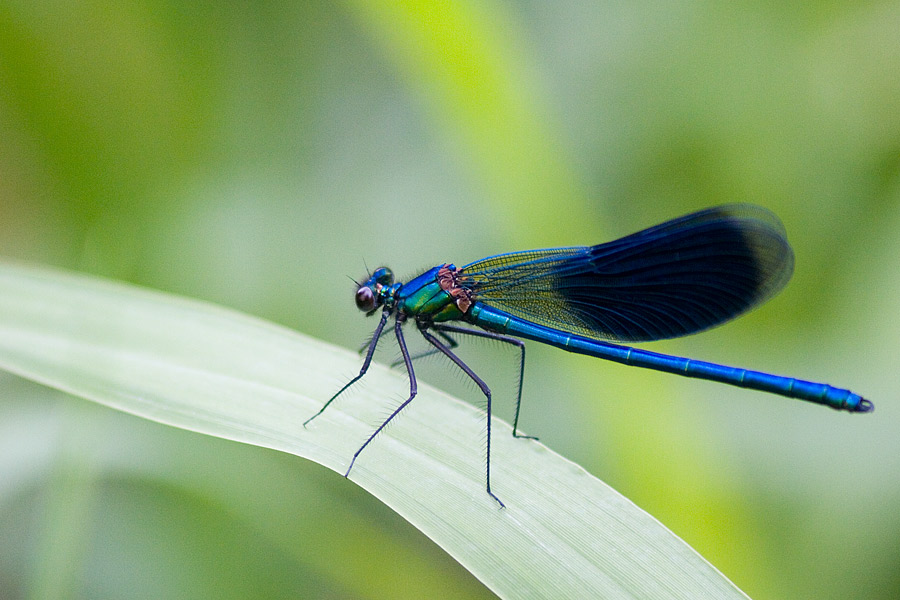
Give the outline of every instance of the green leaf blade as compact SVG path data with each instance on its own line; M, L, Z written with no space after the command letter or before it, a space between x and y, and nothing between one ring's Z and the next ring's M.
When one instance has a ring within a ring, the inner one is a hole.
M126 412L188 430L292 453L343 473L357 448L380 422L406 389L405 375L374 364L361 386L337 401L305 430L303 424L360 364L356 355L266 322L205 303L79 275L0 262L0 366L19 375ZM492 486L508 507L502 511L484 490L483 415L475 408L421 383L418 397L359 457L349 477L429 536L501 597L532 598L746 598L733 584L661 524L587 472L534 441L513 439L508 425L496 419L492 424Z

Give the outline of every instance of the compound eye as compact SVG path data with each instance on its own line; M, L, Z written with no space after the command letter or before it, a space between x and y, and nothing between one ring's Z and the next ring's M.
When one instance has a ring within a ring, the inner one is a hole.
M363 286L358 289L355 296L355 301L358 308L364 312L370 312L375 309L375 295L371 288L367 286Z
M376 269L372 275L372 279L377 283L382 285L386 287L393 284L394 278L392 271L386 267L380 267Z

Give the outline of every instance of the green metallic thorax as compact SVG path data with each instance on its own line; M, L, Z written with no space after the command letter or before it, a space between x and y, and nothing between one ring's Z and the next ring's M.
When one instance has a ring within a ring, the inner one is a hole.
M426 317L435 322L442 322L461 319L463 314L449 293L442 288L437 278L439 267L436 267L403 285L396 298L397 306L401 311L411 317L418 318Z

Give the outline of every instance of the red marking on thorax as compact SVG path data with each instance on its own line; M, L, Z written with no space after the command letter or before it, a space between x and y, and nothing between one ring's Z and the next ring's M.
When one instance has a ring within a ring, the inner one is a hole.
M463 287L459 284L460 277L455 269L451 269L449 264L445 264L439 270L437 274L437 280L441 289L447 292L453 300L459 310L464 314L468 311L473 302L472 291Z

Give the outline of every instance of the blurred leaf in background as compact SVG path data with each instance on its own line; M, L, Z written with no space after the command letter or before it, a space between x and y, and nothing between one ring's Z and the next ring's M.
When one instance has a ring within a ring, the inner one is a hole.
M900 596L900 416L897 409L900 276L900 6L896 2L740 3L579 2L327 3L40 2L1 0L0 5L0 253L8 257L74 268L229 305L353 348L371 331L352 304L352 278L382 263L404 276L442 261L464 263L496 252L599 242L704 206L742 200L764 205L783 217L798 258L794 280L785 292L757 312L703 336L653 345L654 349L846 386L874 400L876 413L857 418L743 390L633 370L530 345L523 413L524 429L619 489L681 536L752 597L889 598ZM76 596L171 595L364 597L489 594L475 580L389 510L332 474L300 460L151 425L5 376L0 381L4 449L0 520L0 590ZM511 397L515 365L504 371L502 348L475 344L466 356L502 397ZM478 396L436 360L423 366L423 377L462 395ZM280 526L311 522L276 545L258 529L267 518ZM83 550L75 557L54 555L52 539ZM541 403L551 393L572 399L565 405ZM139 559L149 566L142 573L127 571ZM378 556L398 557L388 569Z

